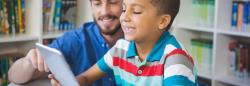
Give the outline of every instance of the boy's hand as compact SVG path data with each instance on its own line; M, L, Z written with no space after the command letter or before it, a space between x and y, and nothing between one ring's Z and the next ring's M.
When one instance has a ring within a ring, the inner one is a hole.
M48 77L50 79L52 86L61 86L59 82L54 78L53 74L49 74Z
M27 55L26 58L31 61L32 64L34 68L41 72L49 72L49 70L47 64L45 64L44 60L41 56L38 50L39 49L31 49Z

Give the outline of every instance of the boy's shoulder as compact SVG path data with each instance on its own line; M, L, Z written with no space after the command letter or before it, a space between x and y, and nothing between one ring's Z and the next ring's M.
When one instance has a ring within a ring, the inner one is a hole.
M167 40L164 51L164 55L167 55L171 53L173 54L174 52L177 53L175 52L180 52L188 54L185 48L185 46L184 48L182 44L180 44L182 43L178 41L175 37L176 36L171 35Z

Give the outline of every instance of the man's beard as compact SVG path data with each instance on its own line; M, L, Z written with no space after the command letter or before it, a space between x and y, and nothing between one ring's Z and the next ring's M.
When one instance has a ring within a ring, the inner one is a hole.
M116 26L115 24L114 30L113 30L109 28L111 30L105 30L101 29L101 26L97 23L97 19L95 18L94 17L94 21L97 25L102 34L107 35L113 35L117 33L121 28L121 24L119 22ZM107 28L106 26L105 28ZM116 17L115 16L115 18L116 18Z

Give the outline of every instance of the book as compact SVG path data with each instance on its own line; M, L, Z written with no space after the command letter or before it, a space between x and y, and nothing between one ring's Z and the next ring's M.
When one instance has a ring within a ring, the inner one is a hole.
M2 0L0 0L0 34L4 33L3 32L2 26L3 22L2 24L3 16L3 7Z
M250 20L249 21L250 17L250 1L248 0L233 0L232 9L231 25L232 28L236 28L238 30L236 31L249 32L250 30L250 22L249 24Z
M243 3L243 7L242 20L242 31L245 32L247 31L248 20L249 10L250 9L249 6L250 5L249 2L245 2Z
M61 30L68 30L73 29L77 26L75 25L76 23L76 2L78 1L74 0L65 0L61 1L65 3L62 3L61 18L60 22L60 26Z
M211 70L212 68L211 69L212 63L212 57L213 41L208 39L203 39L200 38L196 39L191 39L191 54L195 61L196 63L197 61L198 71Z
M43 32L45 33L49 33L53 32L62 31L70 30L76 28L76 5L77 1L75 0L44 0L43 3L43 16L45 20L44 21L44 25Z
M7 5L7 0L2 0L3 10L3 14L2 27L3 34L9 34L9 25L8 18Z
M232 28L236 28L237 26L237 21L238 7L238 2L236 2L234 1L232 5L232 15L231 24Z
M249 61L250 57L250 54L249 56L250 52L249 50L250 48L250 43L246 43L237 41L233 41L229 43L229 60L230 66L229 71L230 69L231 74L238 78L240 80L248 80L250 72L250 67L249 69L250 63L249 65L250 59Z
M1 55L0 58L0 86L7 86L9 84L8 77L8 71L10 67L15 61L24 56L23 54L13 53L15 54Z
M54 17L53 21L54 27L54 28L57 32L59 29L60 20L61 12L60 14L61 10L62 2L61 1L63 0L54 0L56 1L55 4Z
M248 16L248 22L247 27L247 31L250 32L250 1L249 3L248 7L249 5Z
M192 2L192 6L194 10L193 15L194 13L193 19L194 17L195 23L196 25L201 26L209 27L213 27L215 12L215 0L193 0Z
M25 26L26 28L25 19L25 12L26 14L25 9L25 0L21 0L21 12L22 10L21 14L22 18L21 17L22 21L21 19L22 27L22 29L20 31L23 33L25 33Z
M11 35L13 35L23 33L25 32L25 25L24 20L25 22L25 14L24 16L25 9L25 5L24 7L25 3L24 0L1 0L0 3L0 34Z
M240 32L241 31L243 23L243 3L238 3L238 10L237 23L237 28Z

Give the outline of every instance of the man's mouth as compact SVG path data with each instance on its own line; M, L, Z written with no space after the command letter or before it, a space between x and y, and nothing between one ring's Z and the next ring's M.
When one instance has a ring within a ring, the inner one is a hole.
M103 21L104 26L109 27L113 25L113 21L117 18L113 16L103 16L105 17L100 17L99 19L102 23Z
M115 19L112 17L106 17L101 20L105 22L109 22Z

